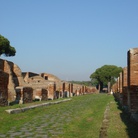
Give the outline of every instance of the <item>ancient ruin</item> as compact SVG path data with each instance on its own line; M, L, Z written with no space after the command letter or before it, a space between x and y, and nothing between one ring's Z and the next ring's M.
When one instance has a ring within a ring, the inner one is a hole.
M138 121L138 80L137 82L138 74L138 48L132 48L134 49L130 49L127 54L127 67L125 67L119 77L118 81L114 84L112 88L114 92L115 97L119 100L122 105L122 107L126 109L131 115L131 116L134 120Z
M15 64L12 62L6 60L0 59L0 106L4 106L8 105L12 103L21 104L29 103L34 101L37 100L41 101L42 100L47 100L52 99L50 100L61 98L65 98L84 94L89 93L94 93L98 90L94 87L88 87L76 84L72 84L66 81L62 81L57 77L51 74L45 73L39 73L41 74L30 72L22 72L20 68Z

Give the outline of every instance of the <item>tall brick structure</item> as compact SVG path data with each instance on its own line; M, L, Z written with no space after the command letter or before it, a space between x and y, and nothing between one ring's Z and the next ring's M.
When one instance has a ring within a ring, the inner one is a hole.
M9 75L1 70L0 71L0 106L4 106L8 105L8 87Z
M135 114L138 114L138 48L132 48L134 49L130 49L127 54L128 60L127 59L128 63L127 62L128 66L128 100L129 110L132 114L132 115L135 119L137 115Z
M23 86L24 84L24 82L20 68L15 64L12 62L6 60L0 59L0 68L1 70L9 75L8 82L8 87L7 85L8 89L8 102L13 102L15 100L16 92L15 90L16 86Z
M125 67L124 69L123 67L122 76L122 88L123 86L122 93L122 105L125 107L129 106L128 105L128 83L127 76L128 78L127 73L127 67Z
M52 99L53 101L54 97L54 94L56 90L56 84L55 83L52 83L48 84L48 99Z

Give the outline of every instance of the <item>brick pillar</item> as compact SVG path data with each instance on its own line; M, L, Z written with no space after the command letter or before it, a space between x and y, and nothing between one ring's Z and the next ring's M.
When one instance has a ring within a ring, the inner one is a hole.
M138 111L138 48L132 48L134 49L130 49L127 54L128 54L127 56L128 58L127 63L128 61L127 65L128 63L128 92L129 96L128 99L129 109L132 114L136 114Z
M56 84L55 83L52 83L48 84L48 99L52 99L53 101L54 97L54 93L56 90Z
M122 105L125 107L129 106L128 105L128 91L127 78L127 67L125 67L124 69L123 67L122 76L122 83L123 87L122 92Z
M26 86L22 87L16 87L16 101L20 103L19 104L29 103L33 102L33 89L31 87L27 87Z
M122 103L122 88L123 90L122 84L123 86L122 81L122 71L119 75L119 98L121 105Z

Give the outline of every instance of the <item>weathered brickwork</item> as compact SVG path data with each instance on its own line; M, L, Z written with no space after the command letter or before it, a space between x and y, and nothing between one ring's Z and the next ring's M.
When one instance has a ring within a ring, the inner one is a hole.
M137 77L138 79L138 48L132 48L134 49L130 49L128 52L128 85L131 86L137 86L138 84Z
M20 103L20 104L31 103L33 100L33 89L30 87L16 87L16 101Z
M122 93L122 71L119 76L119 92Z
M0 70L4 71L4 60L0 59Z
M5 60L0 59L0 68L1 70L9 75L8 86L8 100L9 102L13 102L15 99L16 94L15 89L16 86L22 86L24 85L24 81L22 77L22 74L20 69L17 65L12 62Z
M8 85L9 75L6 73L0 70L0 106L4 106L8 105L8 86L7 88Z
M42 88L38 88L34 90L33 93L33 99L36 100L34 99L39 99L40 101L43 100L48 100L48 91L46 89Z
M123 85L122 94L122 102L123 106L128 106L128 88L127 81L128 83L127 78L127 67L125 67L124 69L123 67L122 76L122 87Z
M129 94L130 98L130 111L133 113L137 113L138 111L138 86L132 86L129 88L130 96Z
M48 99L52 99L53 101L54 97L54 93L56 90L56 84L54 83L50 83L48 86Z
M134 49L130 49L128 52L128 93L130 97L128 98L130 99L129 108L131 112L138 112L138 48L132 48Z
M114 90L114 94L116 98L117 97L122 93L123 97L122 96L122 101L118 97L118 99L122 105L122 106L126 107L127 111L131 113L131 117L137 121L138 121L138 48L132 48L134 49L130 49L127 53L127 67L124 68L122 72L122 77L120 74L118 81L114 84L112 88ZM121 92L120 85L120 81L122 78L122 90ZM118 92L116 92L115 93L116 89L118 89Z
M2 90L4 85L5 92L5 96L7 91L7 101L5 102L13 104L16 103L20 103L20 104L33 102L33 100L38 99L40 100L55 99L67 97L71 97L76 95L80 95L88 93L91 93L97 90L96 89L95 87L88 87L77 84L72 84L68 82L64 81L62 81L57 77L51 74L43 73L39 74L31 72L26 72L22 73L20 69L17 65L12 62L5 60L0 59L0 70L1 70L8 76L7 79L5 79L6 82L2 81L4 82L1 81L0 92L2 96L3 94L3 92L1 92L1 88ZM2 75L0 75L0 79L3 79Z

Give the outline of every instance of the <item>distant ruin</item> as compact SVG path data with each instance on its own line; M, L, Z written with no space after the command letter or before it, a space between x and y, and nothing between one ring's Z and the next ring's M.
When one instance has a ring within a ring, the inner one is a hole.
M5 106L12 103L18 103L20 104L33 102L36 99L41 101L42 100L55 99L69 97L90 93L96 93L97 91L96 87L88 87L77 84L72 84L68 82L64 81L62 81L57 77L51 74L45 73L41 73L39 74L31 72L22 72L20 68L15 64L12 62L6 60L0 59L0 106Z

